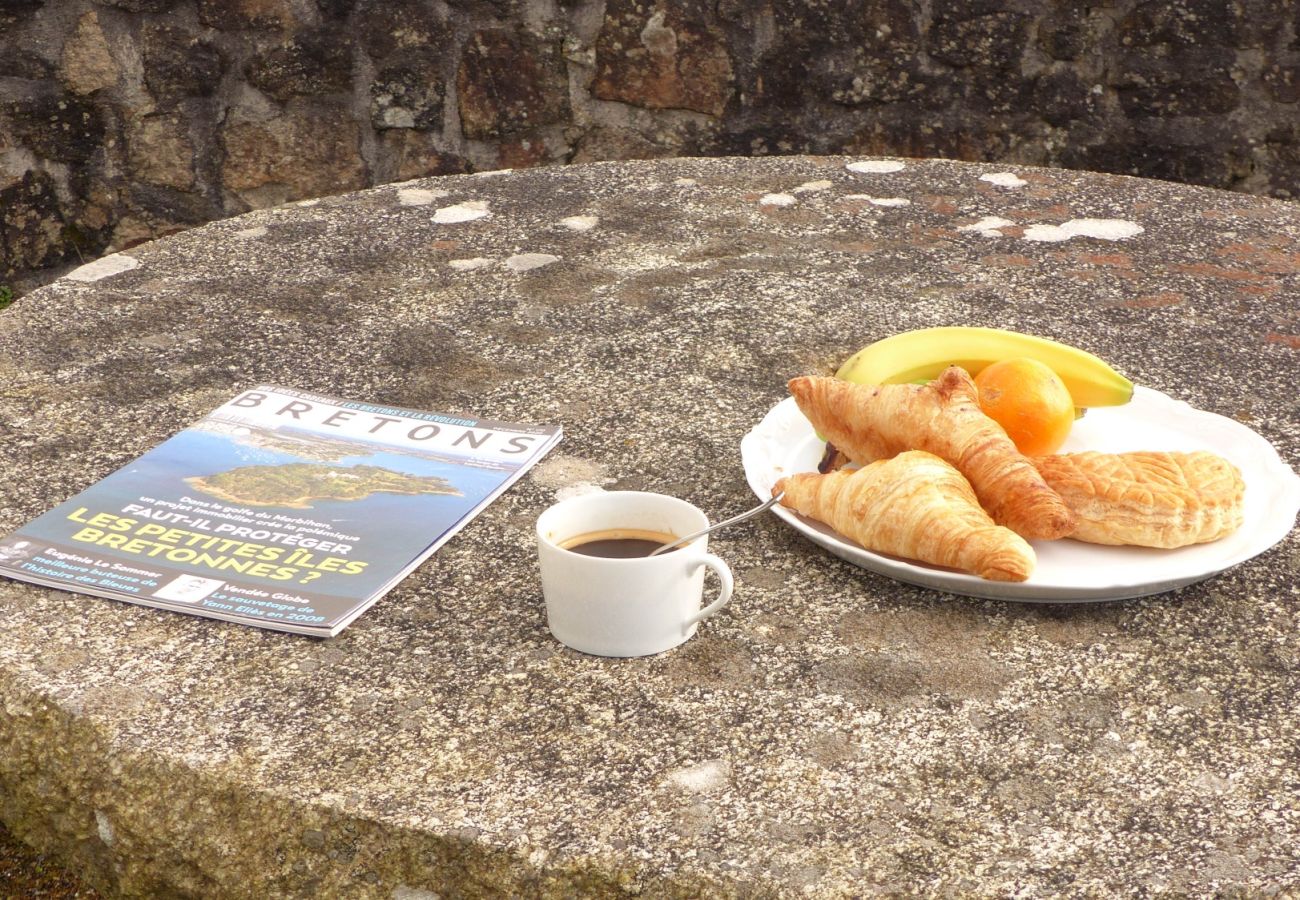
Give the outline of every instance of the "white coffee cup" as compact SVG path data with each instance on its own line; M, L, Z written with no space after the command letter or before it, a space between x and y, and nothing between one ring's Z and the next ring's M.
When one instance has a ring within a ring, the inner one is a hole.
M653 557L611 558L583 554L563 546L590 535L625 530L656 532L681 537L708 527L708 518L699 509L678 498L654 493L627 491L601 491L566 499L547 509L537 520L538 553L548 625L553 635L569 647L590 654L612 657L634 657L664 652L691 638L699 622L717 612L729 602L734 585L731 570L722 559L706 552L707 534L689 544ZM714 570L722 583L717 599L701 609L705 568Z

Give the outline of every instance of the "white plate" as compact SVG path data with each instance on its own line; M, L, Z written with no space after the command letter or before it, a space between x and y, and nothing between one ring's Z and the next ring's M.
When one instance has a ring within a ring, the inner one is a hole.
M1170 550L1096 545L1070 540L1031 542L1038 560L1030 580L1019 583L987 581L976 576L878 554L846 540L826 526L777 505L773 511L806 537L843 559L898 580L956 594L986 598L1055 603L1110 601L1169 591L1203 579L1257 555L1283 539L1294 526L1300 507L1300 479L1264 438L1237 421L1197 409L1154 390L1138 387L1132 401L1124 406L1091 409L1076 425L1061 452L1161 450L1176 451L1208 450L1227 458L1240 469L1246 486L1243 527L1215 542ZM791 397L775 406L740 444L748 484L761 499L769 498L774 483L783 475L816 470L824 447Z

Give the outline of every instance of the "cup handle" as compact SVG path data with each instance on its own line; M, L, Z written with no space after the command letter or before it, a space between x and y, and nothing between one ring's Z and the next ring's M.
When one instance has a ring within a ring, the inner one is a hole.
M717 599L713 602L688 618L685 623L686 628L693 625L715 614L729 602L733 591L734 581L732 573L727 563L715 555L706 553L698 559L697 564L710 568L717 574L721 581L721 588Z

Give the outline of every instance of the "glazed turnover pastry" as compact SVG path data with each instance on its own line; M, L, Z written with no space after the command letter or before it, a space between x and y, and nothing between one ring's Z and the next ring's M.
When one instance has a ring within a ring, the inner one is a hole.
M1055 539L1068 535L1074 528L1074 516L1026 457L1019 452L1002 428L979 409L976 387L966 370L953 366L927 385L860 385L829 377L800 377L788 383L798 406L820 435L855 463L866 464L912 449L923 450L943 458L968 479L980 503L996 522L1029 539Z
M1238 528L1243 520L1244 483L1236 466L1211 452L1134 452L1118 454L1087 452L1033 458L1033 463L1074 513L1079 523L1071 537L1091 543L1171 548L1217 540Z
M784 491L782 505L830 526L839 534L874 551L970 572L989 580L1026 581L1037 560L1029 544L1015 532L995 524L980 505L967 479L947 462L925 451L908 451L857 469L843 469L826 474L800 473L778 480L772 494Z

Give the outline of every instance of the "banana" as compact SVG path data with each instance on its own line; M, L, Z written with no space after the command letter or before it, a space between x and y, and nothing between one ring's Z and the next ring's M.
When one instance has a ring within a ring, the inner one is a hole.
M958 365L975 375L987 365L1002 359L1029 357L1048 365L1064 381L1077 408L1123 405L1133 397L1133 383L1098 357L1086 351L1048 339L994 328L954 326L922 329L901 333L868 345L849 358L836 373L839 378L861 384L885 384L927 381L936 377L949 365Z

